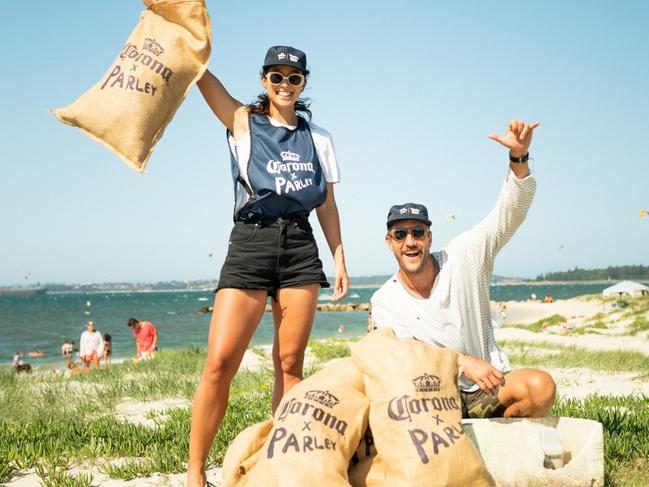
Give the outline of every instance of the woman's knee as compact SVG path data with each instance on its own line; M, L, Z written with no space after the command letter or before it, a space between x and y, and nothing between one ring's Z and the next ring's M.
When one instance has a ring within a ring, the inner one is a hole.
M212 383L219 383L231 381L237 371L239 366L239 362L231 357L212 356L211 358L209 355L204 364L203 378Z
M275 368L282 372L285 375L287 375L301 378L302 374L304 358L304 351L300 352L284 353L278 356L275 364Z

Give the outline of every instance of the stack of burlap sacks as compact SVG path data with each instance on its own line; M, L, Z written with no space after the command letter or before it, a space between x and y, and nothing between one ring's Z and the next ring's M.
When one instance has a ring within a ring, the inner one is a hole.
M419 341L397 339L389 329L383 329L371 333L351 347L352 356L329 365L292 388L283 398L272 419L249 427L238 435L227 450L223 465L223 487L260 486L410 486L493 486L494 482L475 447L463 431L461 423L461 403L457 383L461 355L451 350L431 347Z

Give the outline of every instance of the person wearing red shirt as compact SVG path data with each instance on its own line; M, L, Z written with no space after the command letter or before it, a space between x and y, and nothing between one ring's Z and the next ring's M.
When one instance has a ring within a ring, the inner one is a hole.
M129 327L133 329L133 335L135 340L137 353L136 356L137 359L151 359L156 349L157 340L158 336L156 327L151 322L145 321L140 321L134 318L130 318L127 324Z

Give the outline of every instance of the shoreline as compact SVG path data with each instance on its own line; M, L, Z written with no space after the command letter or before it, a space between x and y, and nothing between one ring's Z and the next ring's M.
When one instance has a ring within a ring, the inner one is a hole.
M614 279L612 280L587 280L565 281L516 281L512 280L512 281L503 280L491 285L492 286L520 286L522 285L539 286L568 285L603 285L608 284L612 285L626 279ZM640 282L638 283L648 284L649 280L634 280L634 282Z
M649 284L649 279L642 279L638 280L632 279L584 280L546 280L540 281L532 280L506 279L489 285L493 287L510 286L521 286L586 285L601 285L612 284L625 280L633 280L640 283ZM141 288L139 289L104 289L49 291L44 295L94 294L118 294L141 293L162 293L185 292L200 292L213 293L216 288L216 284L214 288L184 288L162 289ZM353 284L353 278L350 279L351 283L348 289L379 289L389 277L379 283L359 284ZM20 290L20 287L4 286L7 289L13 289Z

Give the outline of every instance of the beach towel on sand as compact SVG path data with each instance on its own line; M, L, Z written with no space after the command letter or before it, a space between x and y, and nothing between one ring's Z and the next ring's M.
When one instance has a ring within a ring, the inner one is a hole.
M368 465L368 459L357 464L368 471L366 479L354 474L354 465L350 474L358 486L390 486L431 487L435 486L458 487L495 485L479 454L462 429L461 420L461 401L457 384L461 355L449 349L433 347L420 341L397 339L388 327L373 332L351 346L353 361L364 374L366 394L370 400L369 424L376 453L376 467L379 472L374 472L374 460ZM365 457L372 456L371 449Z
M283 398L274 415L272 429L267 434L262 426L258 431L260 437L266 434L265 441L256 452L252 451L259 442L253 431L244 430L233 442L228 450L224 464L224 487L259 486L269 487L340 486L349 486L347 475L348 465L366 429L369 403L363 391L363 377L350 359L346 358L331 364L293 387ZM240 453L245 447L246 442L249 446L246 452L250 457ZM239 465L235 466L231 460L238 459Z
M191 87L203 74L209 61L211 46L211 27L204 0L142 0L148 9L141 14L139 23L133 31L114 62L99 82L68 107L53 110L54 115L64 123L80 128L83 132L112 149L127 164L138 171L143 172L154 147Z

